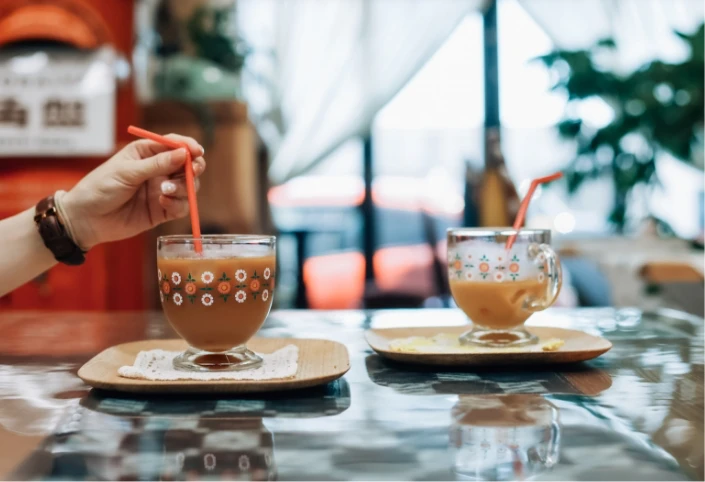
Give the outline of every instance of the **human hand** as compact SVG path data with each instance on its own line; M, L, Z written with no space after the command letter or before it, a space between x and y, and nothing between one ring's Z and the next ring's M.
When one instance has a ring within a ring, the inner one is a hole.
M182 148L174 150L150 140L139 140L131 143L86 176L60 200L75 242L82 248L87 250L98 244L128 238L168 221L186 216L189 210L184 173L186 150ZM192 156L196 190L199 185L198 177L205 171L204 149L192 138L169 134L167 138L186 143Z

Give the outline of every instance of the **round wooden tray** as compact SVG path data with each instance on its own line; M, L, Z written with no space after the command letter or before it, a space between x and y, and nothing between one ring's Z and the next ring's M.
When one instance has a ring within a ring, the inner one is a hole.
M167 381L154 381L125 378L118 375L118 369L123 366L133 364L137 355L141 351L160 349L171 351L183 351L188 347L183 340L147 340L118 345L107 349L94 357L79 370L78 375L85 383L95 388L136 393L247 393L280 391L310 387L324 384L339 378L350 369L348 352L345 346L333 341L317 339L265 338L254 338L247 344L250 349L260 353L271 353L288 345L296 345L299 349L298 367L295 377L286 379L260 380L225 380L209 381L189 380Z

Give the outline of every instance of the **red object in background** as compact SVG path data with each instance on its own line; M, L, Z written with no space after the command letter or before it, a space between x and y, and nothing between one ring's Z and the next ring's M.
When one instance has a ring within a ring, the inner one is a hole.
M364 292L365 259L362 254L355 252L347 252L318 256L307 259L304 263L303 273L309 306L313 309L350 309L359 308Z
M311 257L304 262L304 278L309 306L313 309L330 310L360 308L363 299L365 282L365 261L362 253L352 252L345 252ZM373 261L377 287L385 291L429 297L436 294L432 274L433 252L426 244L388 247L379 249L374 255ZM445 240L439 244L436 256L445 257Z
M0 299L0 307L16 309L91 310L129 310L146 308L144 280L145 243L143 236L95 248L88 254L86 263L79 267L57 266L41 277ZM49 40L67 44L80 49L88 49L108 44L127 59L131 59L133 44L134 0L0 0L0 48L8 44L30 40ZM0 158L0 218L5 218L36 204L40 199L60 189L69 189L82 177L106 159L85 157L74 159L42 157L38 158ZM128 125L137 123L139 114L132 82L118 86L116 101L116 145L119 149L131 140L126 130Z
M19 309L42 309L69 310L73 309L98 310L107 309L106 290L107 260L105 247L98 247L88 255L87 262L77 267L58 265L38 278L0 299L0 307ZM1 167L3 174L0 181L0 217L4 218L33 206L37 200L56 190L69 188L81 178L84 173L81 169L59 168L43 169L39 172L18 169L7 172Z

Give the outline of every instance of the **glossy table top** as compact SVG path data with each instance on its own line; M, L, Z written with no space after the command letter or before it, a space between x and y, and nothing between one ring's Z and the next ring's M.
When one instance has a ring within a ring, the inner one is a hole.
M456 310L345 312L284 311L272 313L261 335L330 338L347 344L352 368L344 378L325 387L276 395L218 399L173 396L151 399L91 391L75 376L78 368L94 354L113 344L147 338L174 337L160 313L127 313L119 314L3 312L0 316L0 478L16 480L35 479L289 480L395 479L412 480L481 479L596 480L703 480L703 321L671 313L637 316L627 311L554 309L534 317L533 323L577 328L604 335L615 347L599 359L580 365L536 369L492 370L479 372L439 371L390 363L375 355L364 342L363 333L369 327L461 324L464 316Z

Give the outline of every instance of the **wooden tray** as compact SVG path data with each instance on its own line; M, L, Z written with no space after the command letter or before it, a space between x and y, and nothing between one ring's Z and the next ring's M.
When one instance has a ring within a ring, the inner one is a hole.
M368 330L365 335L367 341L374 351L383 357L402 362L419 364L452 366L483 367L532 364L573 363L593 359L608 351L612 346L611 342L603 338L594 336L581 331L549 327L527 327L528 331L538 336L542 342L552 338L560 338L566 343L557 351L536 352L528 351L503 351L499 348L497 352L489 353L415 353L394 351L390 349L389 342L395 339L417 336L430 337L440 333L461 334L469 329L468 325L462 326L393 328Z
M345 346L333 341L316 339L266 338L254 338L248 344L248 348L261 353L271 353L291 343L299 348L298 368L295 377L289 379L271 380L228 380L206 381L189 380L171 381L157 381L139 380L120 377L117 372L121 366L132 365L139 352L158 348L171 351L182 351L188 347L183 340L147 340L118 345L107 349L94 357L79 370L78 375L86 384L101 389L137 393L247 393L280 391L310 387L324 384L339 378L350 369L348 353Z

